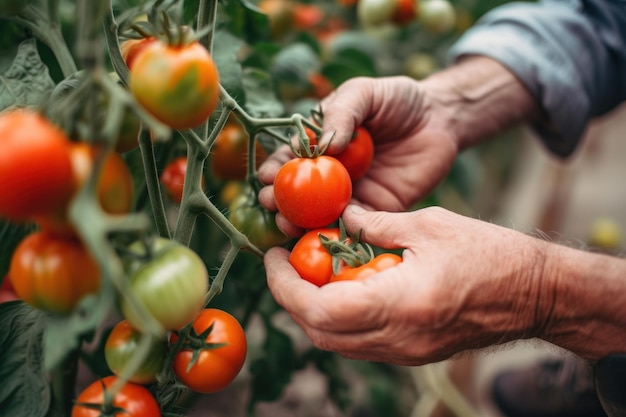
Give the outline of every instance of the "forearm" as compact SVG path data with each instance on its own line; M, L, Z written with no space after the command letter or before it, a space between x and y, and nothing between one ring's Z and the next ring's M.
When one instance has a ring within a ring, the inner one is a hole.
M546 255L546 261L542 280L547 291L540 296L550 299L542 305L551 305L541 326L539 337L573 352L586 359L594 361L611 353L626 352L626 260L620 258L586 252L562 246L552 245Z
M479 56L468 56L455 65L424 80L423 87L427 94L435 100L437 111L444 113L444 119L456 138L460 150L490 138L514 126L527 122L535 122L542 116L540 107L528 90L516 77L513 73L491 58Z

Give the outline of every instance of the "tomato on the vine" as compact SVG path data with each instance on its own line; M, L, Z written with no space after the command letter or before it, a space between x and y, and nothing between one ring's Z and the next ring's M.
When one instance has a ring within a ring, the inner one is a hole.
M161 417L161 411L159 405L154 397L148 389L140 385L128 382L124 384L111 400L111 404L106 404L106 392L117 381L118 377L114 376L109 376L104 378L97 380L85 388L78 396L72 409L71 417L99 417L105 415L112 415L122 417ZM106 414L113 411L112 407L119 410L112 414Z
M187 167L187 159L186 155L181 157L178 157L168 163L161 174L160 179L169 196L175 204L180 204L182 200ZM204 187L204 181L202 178L202 184Z
M239 123L231 122L226 125L219 134L211 149L210 162L211 170L216 177L223 180L242 180L246 178L248 163L248 144L249 136L245 129ZM259 141L255 141L255 168L264 162L267 157L267 153L261 145Z
M289 237L282 232L277 226L275 222L275 214L262 207L254 196L254 194L249 194L244 192L232 202L229 208L229 212L228 219L239 231L246 235L250 242L262 250L266 250L272 247L282 245L289 241Z
M204 393L211 393L219 391L227 387L234 380L241 370L245 361L247 353L247 339L243 328L235 317L223 310L212 308L202 310L193 323L193 331L199 335L211 328L203 343L211 346L197 347L201 350L195 362L189 367L194 355L194 351L183 344L183 348L174 355L173 369L180 381L193 391ZM174 344L179 338L174 332L169 340ZM188 345L194 345L199 341L190 341Z
M158 38L151 36L140 39L130 39L123 42L120 46L121 54L128 68L131 70L137 57L143 50L151 44L157 41Z
M107 338L105 345L105 360L110 370L115 374L119 376L133 356L136 354L142 334L137 330L125 319L116 324ZM158 372L162 369L165 358L167 354L167 347L164 340L158 341L151 345L149 350L138 370L128 378L128 381L139 384L150 384L156 382Z
M396 24L400 26L408 25L410 23L416 20L418 15L418 6L417 4L419 0L396 0L396 9L392 17L392 21Z
M453 4L447 0L423 0L420 5L418 23L427 30L433 33L439 34L447 33L455 27L457 17L456 16L456 10Z
M311 230L305 233L294 246L289 256L289 262L302 278L318 286L322 286L329 282L333 274L332 256L322 244L320 237L321 234L331 240L338 240L340 237L340 228L324 228Z
M368 262L362 265L356 267L352 267L345 264L342 265L337 273L332 275L330 282L344 281L349 280L363 280L377 273L392 267L402 262L402 258L400 256L393 253L383 253L376 256Z
M193 320L204 305L204 298L208 290L208 272L202 259L191 249L173 240L162 238L157 238L152 242L149 252L142 242L136 242L129 247L129 256L138 258L145 257L144 261L135 259L127 263L127 271L130 276L130 292L145 309L155 319L167 330L178 330ZM140 317L131 306L126 297L122 297L121 309L124 316L136 329L143 330L142 321Z
M339 217L349 202L352 194L352 182L349 174L343 164L333 157L323 155L312 158L296 158L289 161L280 168L274 180L274 194L277 208L286 219L298 227L309 229L324 227L338 220Z
M220 94L218 69L209 53L199 42L193 42L182 46L170 45L161 41L156 41L145 47L137 56L130 71L129 84L130 90L141 105L157 119L175 129L192 129L204 123L216 108Z
M65 206L75 188L70 153L70 142L65 133L42 116L32 111L20 109L8 111L0 115L0 216L16 221L28 221L38 215L46 215Z
M0 287L0 304L6 302L17 300L20 299L15 292L9 276L5 275L3 279L2 284Z
M100 287L100 272L99 267L88 251L79 240L71 237L64 237L41 231L28 236L20 242L12 256L9 274L16 293L22 300L36 308L46 311L59 314L69 314L84 296L98 292Z

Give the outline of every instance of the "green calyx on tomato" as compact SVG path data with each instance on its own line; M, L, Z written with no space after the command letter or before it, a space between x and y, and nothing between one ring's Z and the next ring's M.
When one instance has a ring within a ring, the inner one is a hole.
M130 279L130 292L143 308L166 330L179 330L194 319L203 307L205 296L208 290L209 277L207 269L202 259L191 249L173 240L162 238L157 238L149 242L135 242L129 247L125 267ZM145 330L143 321L138 313L132 306L126 296L121 299L121 311L125 318L136 328L141 331Z
M184 339L180 340L179 335L173 332L169 342L181 348L174 354L173 369L179 380L191 390L202 393L211 393L219 391L231 384L243 367L247 354L247 340L244 329L235 317L223 310L212 308L206 308L197 316L187 334L181 334Z

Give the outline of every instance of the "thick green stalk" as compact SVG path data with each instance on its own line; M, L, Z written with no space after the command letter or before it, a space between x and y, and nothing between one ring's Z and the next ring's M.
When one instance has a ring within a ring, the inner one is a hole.
M158 174L153 146L149 129L142 128L139 138L140 147L146 179L146 184L156 226L158 232L161 237L170 238L170 232L166 213L162 197L159 178Z

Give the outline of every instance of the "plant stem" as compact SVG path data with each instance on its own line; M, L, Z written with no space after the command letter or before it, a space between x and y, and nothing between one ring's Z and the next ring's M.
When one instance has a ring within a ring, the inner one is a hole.
M139 137L140 148L146 179L146 184L156 226L158 232L161 237L170 238L170 232L161 192L159 178L156 163L154 151L150 135L150 131L142 127Z
M80 347L68 353L62 364L51 372L50 380L52 392L52 402L49 417L68 417L71 413L75 394L74 390L76 383L80 351Z
M206 27L210 27L214 28L216 21L218 4L218 0L200 0L198 11L197 29L198 31ZM212 54L214 30L210 30L207 34L201 37L199 42Z

